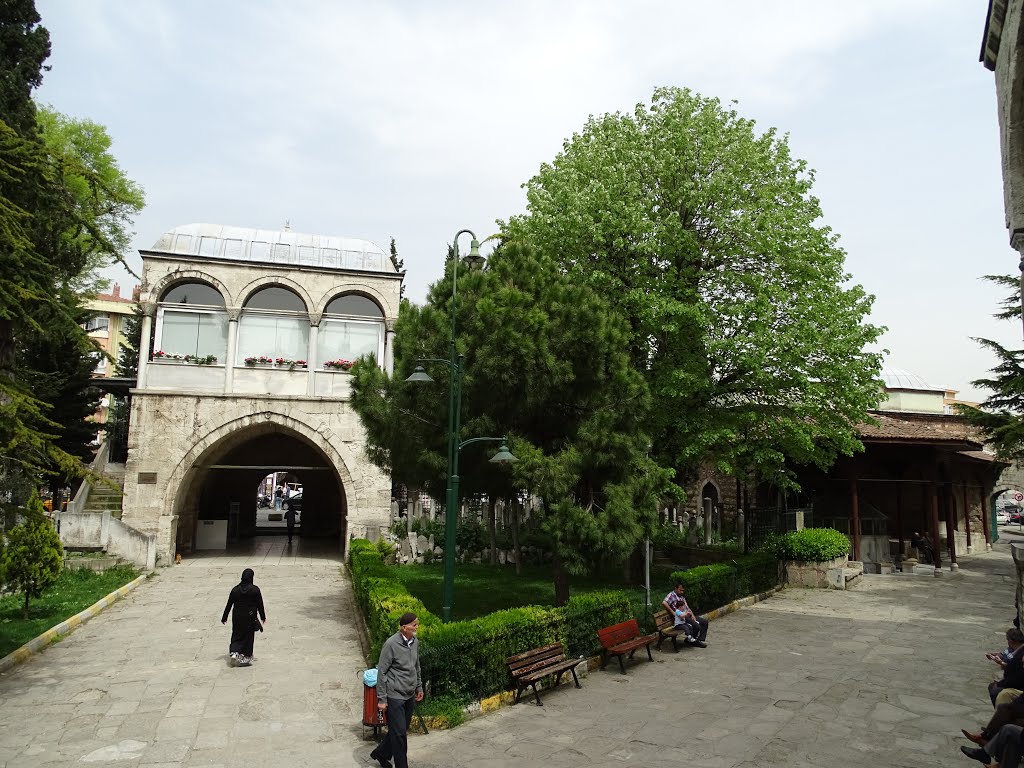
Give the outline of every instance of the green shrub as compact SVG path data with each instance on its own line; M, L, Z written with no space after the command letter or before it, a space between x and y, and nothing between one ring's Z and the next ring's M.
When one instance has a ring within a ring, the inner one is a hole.
M482 524L476 520L469 519L461 522L456 530L456 546L463 551L463 558L467 559L485 549L488 545L489 538L486 530Z
M444 694L426 699L416 706L418 713L425 718L432 718L443 721L445 727L455 727L465 721L465 708L471 701L470 696Z
M812 561L828 561L848 554L850 547L850 541L842 532L829 528L813 528L787 533L783 538L783 559L805 562Z
M652 543L655 548L663 551L686 545L686 534L675 525L660 525L655 530L651 539Z
M670 588L679 581L685 585L687 600L693 610L699 614L708 612L740 598L770 590L780 583L781 575L780 560L772 554L763 552L736 558L729 562L710 565L672 573L669 582Z
M564 635L563 639L567 656L571 658L581 656L592 656L601 653L601 646L597 636L597 630L634 618L627 594L620 591L603 591L571 596L568 602L561 610L564 623Z

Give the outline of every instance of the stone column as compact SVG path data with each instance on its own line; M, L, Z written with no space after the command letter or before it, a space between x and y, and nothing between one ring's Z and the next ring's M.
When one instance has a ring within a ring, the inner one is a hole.
M233 374L237 352L237 344L240 308L232 308L228 310L228 321L227 358L225 362L225 368L224 391L229 394L233 392Z
M314 362L318 353L318 337L319 329L318 324L310 326L307 355L307 395L312 396L315 394L315 374L318 363Z
M713 506L711 498L703 498L703 516L704 520L703 533L704 545L710 545L712 538L712 514Z
M386 337L384 354L383 369L389 376L393 375L394 367L394 347L395 331L389 328L386 333Z
M148 367L153 327L153 315L155 312L155 305L151 303L146 303L141 305L144 313L141 330L137 371L137 388L145 388L145 378Z

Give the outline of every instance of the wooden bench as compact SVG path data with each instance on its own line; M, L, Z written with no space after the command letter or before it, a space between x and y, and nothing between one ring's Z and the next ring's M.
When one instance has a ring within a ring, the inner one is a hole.
M686 637L685 630L674 628L674 616L664 609L652 614L656 625L658 638L656 648L660 649L662 642L666 639L671 639L673 650L678 652L679 646L679 637Z
M627 652L632 659L637 649L642 647L646 649L649 660L653 662L650 646L660 638L657 634L647 635L641 635L637 620L633 619L602 629L597 633L603 649L602 670L606 666L610 658L614 656L618 659L621 673L625 675L625 670L623 657Z
M576 688L581 688L575 669L580 659L567 659L561 643L554 643L507 658L506 662L517 688L515 703L519 702L522 692L528 687L532 687L538 705L543 707L536 684L548 675L555 675L553 687L557 686L565 671L571 671Z

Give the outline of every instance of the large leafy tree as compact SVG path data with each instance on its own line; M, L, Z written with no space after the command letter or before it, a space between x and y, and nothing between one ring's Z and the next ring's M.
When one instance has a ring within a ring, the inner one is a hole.
M811 192L813 174L773 129L759 134L752 122L716 101L679 88L657 89L650 105L639 104L633 113L594 116L527 185L528 212L502 224L504 241L528 243L559 257L563 269L613 301L628 323L631 363L648 381L654 402L647 424L659 465L675 469L680 482L692 476L701 462L712 461L727 473L753 471L779 482L787 482L786 460L824 466L860 448L855 426L879 399L879 355L866 351L882 330L866 322L872 300L859 285L850 285L838 239L821 221L821 208Z
M991 390L993 394L978 408L958 405L958 410L973 424L981 429L999 458L1013 462L1024 461L1024 349L1008 348L993 340L976 337L977 342L995 356L996 364L990 371L991 375L974 381L975 386ZM1021 314L1020 285L1019 279L1009 275L988 275L985 279L1007 289L1009 293L1000 304L1000 309L993 315L999 319L1020 322Z
M643 427L651 403L644 380L631 366L627 350L628 328L605 299L563 272L551 255L510 244L493 253L487 270L460 274L457 304L458 349L465 355L462 437L510 435L519 462L509 471L487 464L492 451L469 445L460 459L463 492L506 496L522 488L544 499L537 516L555 555L556 598L561 602L568 598L568 574L625 557L654 523L656 495L667 478L646 457L649 439ZM390 378L371 365L356 366L352 402L368 429L371 457L399 480L430 488L437 496L445 481L447 392L443 366L435 365L437 386L414 386L403 383L419 358L447 358L452 304L452 265L449 261L446 277L431 287L425 307L406 307L397 324L396 377Z

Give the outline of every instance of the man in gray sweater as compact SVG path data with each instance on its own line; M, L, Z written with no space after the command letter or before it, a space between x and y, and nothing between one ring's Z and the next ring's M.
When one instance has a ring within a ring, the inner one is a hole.
M377 682L378 708L387 713L388 725L388 735L369 755L384 768L391 768L391 757L395 762L395 768L408 768L407 755L407 732L412 719L415 702L423 700L423 691L416 636L418 628L418 619L414 613L409 612L402 615L399 621L399 631L386 640L380 653Z

